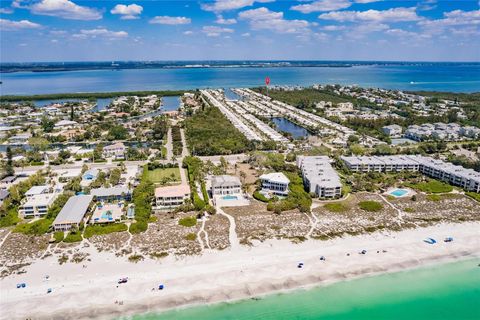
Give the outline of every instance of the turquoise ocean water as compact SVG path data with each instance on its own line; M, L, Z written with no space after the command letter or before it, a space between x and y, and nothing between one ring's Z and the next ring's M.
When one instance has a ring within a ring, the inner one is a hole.
M480 258L464 261L357 279L308 290L300 290L287 293L267 296L257 300L247 300L231 303L224 303L181 309L162 313L133 316L134 320L232 319L240 319L289 320L293 319L310 320L318 319L337 320L360 320L381 319L396 320L405 319L412 320L421 319L444 320L480 319Z
M223 88L263 86L266 75L270 77L272 85L296 85L309 86L315 84L339 84L348 85L355 84L366 87L377 87L390 89L413 90L429 90L463 92L469 92L480 91L480 63L464 64L424 64L420 63L403 65L362 65L350 67L283 67L267 68L263 67L239 68L202 68L156 69L94 70L51 72L28 72L0 73L0 94L23 94L27 95L34 94L85 92L131 91L144 90L169 90L207 88Z

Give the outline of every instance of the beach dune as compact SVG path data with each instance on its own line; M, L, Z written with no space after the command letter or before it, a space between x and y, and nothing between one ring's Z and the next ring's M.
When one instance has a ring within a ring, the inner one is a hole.
M480 256L480 222L469 222L460 224L443 224L431 227L413 229L397 232L379 232L357 236L350 236L326 241L310 240L297 244L284 240L270 240L250 247L242 246L221 251L205 251L201 256L175 257L171 256L158 260L146 260L136 263L129 262L126 257L117 257L112 253L98 252L92 247L81 249L89 252L91 261L81 264L68 263L60 266L55 256L35 261L25 269L26 274L12 275L0 280L1 296L0 303L1 319L61 319L65 318L86 319L109 319L121 316L157 311L186 306L241 299L294 289L323 285L338 281L421 266ZM422 241L429 236L438 242L432 245ZM128 277L128 283L116 284L120 277ZM17 289L16 283L27 283L27 288ZM454 237L454 242L442 242L445 237ZM160 283L165 286L164 290L157 290ZM325 261L319 260L320 256L325 256ZM366 254L358 254L362 250L366 250ZM297 267L303 261L303 268ZM50 287L52 292L46 293Z

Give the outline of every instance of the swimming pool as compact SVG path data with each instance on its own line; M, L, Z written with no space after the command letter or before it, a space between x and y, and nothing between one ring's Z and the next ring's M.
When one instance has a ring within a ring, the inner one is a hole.
M405 189L394 189L396 190L392 190L389 194L396 197L402 197L409 193L409 190Z
M223 196L222 199L225 200L238 200L238 197L237 196L227 195L225 196Z

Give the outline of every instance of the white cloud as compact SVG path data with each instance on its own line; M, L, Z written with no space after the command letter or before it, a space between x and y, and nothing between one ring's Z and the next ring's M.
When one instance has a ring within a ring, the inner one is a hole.
M50 34L55 35L60 35L60 36L68 34L67 33L67 32L63 30L52 30L51 29Z
M348 0L318 0L311 3L292 6L290 9L292 10L299 11L303 13L321 12L328 11L332 11L347 8L351 6L351 2Z
M264 3L273 2L276 0L214 0L216 1L212 4L204 4L201 6L203 10L210 11L218 12L238 9L249 6L252 6L255 2L258 3Z
M382 0L356 0L353 2L357 3L364 4L375 2L384 1Z
M327 25L323 27L320 29L327 31L335 31L344 30L346 27L342 25Z
M311 25L308 21L302 20L287 20L283 18L283 12L277 12L271 11L264 7L259 8L245 11L239 13L239 19L248 21L252 29L257 30L269 30L280 33L303 33L310 32L309 28L307 28Z
M189 24L191 23L191 19L186 17L182 17L162 16L157 16L155 17L148 22L151 24L155 24L174 25L180 25Z
M11 14L13 13L13 9L12 8L8 8L6 7L4 8L0 8L0 13L3 14Z
M28 20L24 20L16 21L4 19L0 19L0 30L5 31L14 31L26 29L37 29L42 27L40 24L34 23Z
M143 10L142 6L136 4L126 5L121 4L117 4L110 12L113 14L116 14L121 15L121 19L127 20L132 19L138 19Z
M32 5L28 7L33 14L59 17L64 19L79 20L98 20L102 18L102 13L94 8L87 7L78 5L71 1L67 0L41 0L41 1Z
M220 16L217 16L217 20L215 22L218 24L229 25L237 23L236 19L230 18L232 19L224 19L222 15L218 15Z
M397 8L393 8L386 10L373 10L373 9L365 11L337 11L326 13L319 15L319 19L329 20L342 21L340 22L349 21L362 21L382 22L417 21L421 19L416 13L415 7L406 8L404 7Z
M250 37L251 35L251 34L247 32L240 35L243 37Z
M53 39L49 42L54 43L58 43L58 40L57 39Z
M118 39L128 37L128 33L124 31L112 31L105 28L97 28L95 29L84 29L80 30L80 33L72 35L74 36L72 37L79 38L86 38L90 37L92 38L103 37L111 39Z
M185 35L192 35L193 33L193 31L189 30L185 31L182 33Z
M444 12L444 18L440 19L432 20L425 20L420 22L419 24L425 27L440 27L440 28L449 26L466 25L480 25L480 10L467 11L457 10L448 12Z
M205 26L202 28L202 32L206 34L207 36L212 37L217 37L221 35L223 33L232 33L235 31L232 29L228 28L224 28L216 26Z

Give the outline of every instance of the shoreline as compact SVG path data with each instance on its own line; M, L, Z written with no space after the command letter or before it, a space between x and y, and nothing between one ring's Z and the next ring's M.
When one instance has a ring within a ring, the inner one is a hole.
M146 314L221 302L234 302L245 299L314 288L338 282L406 270L431 265L436 265L480 256L480 240L478 234L480 222L469 222L460 224L442 224L435 226L387 233L381 232L357 236L351 236L326 241L309 240L297 245L285 240L270 240L251 247L241 247L235 250L209 251L200 256L170 257L157 261L148 259L136 264L126 261L126 257L117 257L112 253L98 253L91 247L81 251L89 251L92 262L86 262L87 268L70 263L60 266L53 256L26 266L27 274L10 276L0 280L0 284L3 297L0 306L3 311L0 319L20 319L35 315L36 319L86 318L109 319L137 314ZM123 276L129 276L129 282L116 288L116 281ZM423 242L425 237L434 237L439 241L432 246ZM27 289L15 289L15 284L22 281L27 283ZM165 284L165 291L150 290L160 283ZM454 243L443 243L443 237L454 236ZM47 284L42 278L42 273L51 275ZM53 287L53 292L47 296L46 287ZM368 250L364 256L357 253L362 249ZM296 267L300 261L305 264L302 269ZM115 300L124 301L123 305L114 304ZM326 261L319 261L320 255L325 255Z

